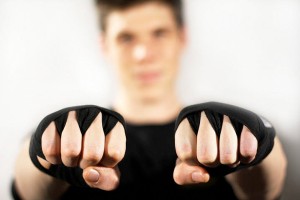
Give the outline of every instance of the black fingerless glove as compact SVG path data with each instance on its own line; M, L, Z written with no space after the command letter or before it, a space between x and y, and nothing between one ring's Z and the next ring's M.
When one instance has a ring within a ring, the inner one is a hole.
M83 170L79 167L67 167L62 164L56 165L51 165L49 170L44 168L40 163L37 158L38 156L45 159L42 149L41 141L42 135L45 130L52 121L54 121L58 132L60 137L65 126L67 119L69 111L76 111L77 121L82 134L84 135L87 130L91 124L100 112L102 113L102 120L103 130L105 135L109 133L114 127L118 121L121 122L125 129L125 122L123 118L119 113L100 107L92 105L86 105L82 106L70 107L66 108L53 113L45 117L39 124L35 132L31 138L29 150L31 160L36 167L45 173L56 178L64 180L72 185L84 187L88 187L82 176Z
M251 131L256 138L258 142L258 146L257 153L255 159L251 163L247 164L240 164L234 168L224 165L220 165L214 168L205 167L209 174L213 176L223 176L238 170L252 166L256 165L262 161L271 151L274 144L275 130L270 123L265 119L252 112L242 108L227 104L215 102L209 102L205 103L199 104L189 106L184 108L179 114L175 124L175 132L179 125L184 118L187 118L195 134L197 135L200 123L201 111L204 111L209 121L217 135L219 138L221 131L223 119L223 115L227 115L230 119L238 138L240 138L241 132L244 124Z

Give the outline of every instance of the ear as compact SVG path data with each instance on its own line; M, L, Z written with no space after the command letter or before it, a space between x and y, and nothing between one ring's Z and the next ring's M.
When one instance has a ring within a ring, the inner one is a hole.
M100 50L102 54L102 55L105 59L107 56L107 50L108 52L106 41L105 33L101 32L99 35L98 42L100 46Z
M179 28L180 29L179 32L180 35L179 36L182 44L182 48L185 48L187 46L188 42L188 34L187 29L184 25L183 27Z

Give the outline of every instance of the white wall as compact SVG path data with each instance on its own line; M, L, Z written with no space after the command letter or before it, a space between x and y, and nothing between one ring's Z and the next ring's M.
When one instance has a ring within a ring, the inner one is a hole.
M183 62L182 72L179 82L179 91L184 101L189 104L212 100L233 103L252 110L265 116L273 122L283 142L289 159L288 174L283 199L294 199L299 196L300 176L299 146L300 138L298 131L300 127L300 22L300 1L294 0L260 0L246 1L232 0L222 1L186 0L186 11L188 30L190 36L189 43ZM39 1L35 0L0 0L0 128L1 132L0 147L0 199L10 200L9 186L18 149L23 137L35 128L38 122L47 114L61 108L72 105L85 104L109 105L113 81L110 77L110 72L109 68L102 59L97 42L97 31L95 14L92 5L92 1L66 0Z

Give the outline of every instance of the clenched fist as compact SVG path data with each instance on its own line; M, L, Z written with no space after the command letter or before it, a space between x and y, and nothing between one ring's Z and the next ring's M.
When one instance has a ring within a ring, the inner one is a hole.
M235 106L213 102L194 105L184 108L177 119L175 139L175 144L176 152L178 157L175 168L173 173L175 182L181 185L204 182L209 182L210 176L225 175L240 169L246 168L257 164L265 158L269 154L273 147L274 142L275 132L271 125L266 121L252 112Z
M120 175L117 164L123 159L126 148L126 140L124 124L124 120L121 115L113 111L95 106L79 106L64 109L51 114L44 118L39 125L35 133L31 138L30 151L31 161L41 170L50 175L68 182L71 184L81 186L88 186L105 190L112 190L118 186Z

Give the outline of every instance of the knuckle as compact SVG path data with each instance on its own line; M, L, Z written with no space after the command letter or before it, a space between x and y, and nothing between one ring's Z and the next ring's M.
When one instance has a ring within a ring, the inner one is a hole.
M193 151L190 145L186 144L184 144L180 147L180 151L177 151L178 157L179 157L183 160L185 160L189 159L193 157Z
M213 164L216 160L216 156L215 156L211 154L207 154L203 155L197 155L197 158L200 163L207 164Z
M256 153L255 154L255 150L251 149L242 149L241 151L241 155L244 157L249 158L254 157Z
M253 149L249 148L242 148L241 151L242 154L246 156L248 155L248 156L253 154L254 153Z
M56 155L45 155L46 160L52 164L56 164L60 163L61 158L59 157L61 156L54 154Z
M51 148L46 148L42 150L44 151L43 152L45 156L46 157L55 157L59 156L59 154L55 149Z
M66 158L62 157L62 162L65 166L70 167L76 167L78 164L78 159L74 158Z
M123 159L124 155L124 154L121 150L117 149L109 149L108 152L108 157L115 161L119 161Z
M83 159L85 162L92 163L97 163L99 162L101 158L100 154L98 154L94 152L95 153L91 153L85 154L83 155Z
M80 152L80 151L76 149L78 148L73 148L69 147L70 148L64 148L62 152L62 154L66 157L71 158L75 158L79 156Z
M221 164L234 164L236 161L236 156L235 156L232 154L222 154L221 157L220 162L221 160Z
M57 165L55 164L60 164L61 162L61 158L59 157L47 157L47 161L52 164Z

